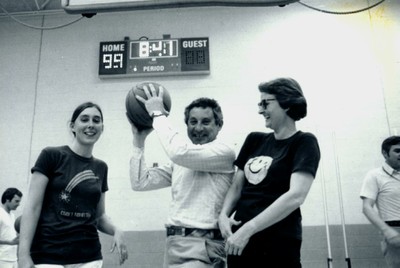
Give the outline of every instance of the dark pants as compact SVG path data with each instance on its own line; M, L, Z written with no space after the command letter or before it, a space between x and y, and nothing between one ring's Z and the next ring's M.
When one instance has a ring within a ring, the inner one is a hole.
M275 238L261 239L256 237L251 239L243 251L241 256L228 255L228 268L236 268L250 267L249 264L253 268L301 268L300 256L301 240L292 238L273 237Z

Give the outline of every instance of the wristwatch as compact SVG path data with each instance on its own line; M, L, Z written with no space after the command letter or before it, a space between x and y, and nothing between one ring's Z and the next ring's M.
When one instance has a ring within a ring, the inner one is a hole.
M164 115L161 111L154 111L151 116L153 118L158 117Z

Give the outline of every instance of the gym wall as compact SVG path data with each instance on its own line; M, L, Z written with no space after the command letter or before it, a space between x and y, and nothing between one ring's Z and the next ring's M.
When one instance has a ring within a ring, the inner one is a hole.
M150 10L101 14L55 30L37 30L26 27L5 16L0 17L0 145L0 190L13 186L22 190L26 198L31 168L43 147L69 144L73 137L68 128L68 121L75 107L88 100L98 103L103 109L105 130L94 151L94 156L109 163L109 189L107 193L106 210L113 221L127 231L134 250L130 262L124 267L156 267L163 254L163 230L170 199L170 189L147 192L135 192L130 189L129 174L129 162L131 151L131 130L125 115L125 96L134 84L150 80L164 84L170 93L172 100L171 121L182 134L187 135L182 112L191 100L203 96L215 98L222 106L226 123L219 137L230 143L238 152L247 134L252 131L266 131L263 118L258 113L259 94L257 84L281 76L294 77L301 85L309 105L308 116L298 123L298 129L315 133L320 143L322 155L320 168L310 193L302 208L305 231L304 245L312 251L303 255L310 267L325 265L328 250L325 224L328 224L335 261L344 266L344 239L347 235L350 256L354 267L366 267L365 262L380 266L379 238L362 213L359 192L365 172L383 163L379 145L386 136L400 134L400 65L400 2L388 0L377 7L364 12L347 15L335 15L314 11L296 3L283 7L247 8L214 7ZM170 34L172 38L193 37L209 37L211 62L210 75L139 77L108 79L98 77L99 42L123 40L127 35L132 41L144 36L153 39L162 38L163 34ZM46 27L65 24L78 17L62 13L17 17L28 24ZM162 166L167 160L154 133L148 138L146 156L149 165L156 163ZM109 268L117 257L105 254ZM103 237L105 252L110 247L109 238ZM16 213L22 213L25 198ZM370 1L365 0L364 6L368 6ZM342 223L347 233L343 235ZM320 250L315 255L312 250Z

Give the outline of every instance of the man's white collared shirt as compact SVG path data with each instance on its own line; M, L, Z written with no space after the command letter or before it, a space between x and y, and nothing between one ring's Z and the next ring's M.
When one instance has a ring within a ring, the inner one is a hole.
M381 217L384 221L396 221L400 220L400 174L385 162L382 167L374 169L367 173L362 186L360 196L375 200L379 213Z
M158 117L154 119L153 126L166 153L171 160L169 164L158 167L147 168L145 162L143 148L134 147L132 157L130 163L130 176L132 187L136 190L151 190L171 186L172 198L169 215L166 226L174 225L185 227L208 229L218 229L217 220L223 204L225 196L232 182L234 171L235 152L231 147L216 140L206 144L200 145L195 145L187 141L172 128L165 117Z

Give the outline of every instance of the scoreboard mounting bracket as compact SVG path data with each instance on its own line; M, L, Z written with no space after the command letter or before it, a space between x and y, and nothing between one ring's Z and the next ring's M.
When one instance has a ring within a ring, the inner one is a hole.
M99 55L99 78L156 76L169 75L187 75L210 74L209 37L172 38L165 34L163 39L150 39L143 37L138 40L130 40L126 38L122 41L110 41L100 42Z

